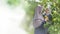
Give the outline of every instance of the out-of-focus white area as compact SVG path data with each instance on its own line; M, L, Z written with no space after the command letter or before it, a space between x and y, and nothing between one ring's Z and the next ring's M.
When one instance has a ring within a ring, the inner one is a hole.
M16 7L13 9L12 9L7 5L5 1L7 0L0 0L0 34L28 34L25 30L20 27L20 24L23 22L20 22L24 19L25 13L24 9L20 6L20 5Z
M41 2L39 0L35 0L37 2Z

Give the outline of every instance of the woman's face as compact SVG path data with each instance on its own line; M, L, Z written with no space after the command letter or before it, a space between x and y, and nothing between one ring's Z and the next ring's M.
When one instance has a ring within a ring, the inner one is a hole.
M49 13L49 9L46 9L45 12L48 13Z

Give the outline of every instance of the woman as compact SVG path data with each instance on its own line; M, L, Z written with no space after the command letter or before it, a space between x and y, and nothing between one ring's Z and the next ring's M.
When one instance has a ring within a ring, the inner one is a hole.
M36 7L34 17L33 21L33 25L35 29L34 34L47 34L48 30L47 29L49 28L44 28L44 22L45 24L48 19L48 18L43 19L45 18L43 16L42 13L43 6L40 5Z

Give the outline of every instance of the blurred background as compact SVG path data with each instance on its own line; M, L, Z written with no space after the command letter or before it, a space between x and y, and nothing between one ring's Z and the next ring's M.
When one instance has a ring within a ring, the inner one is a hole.
M34 29L32 23L33 18L34 14L34 9L39 5L37 4L42 4L45 10L46 7L50 8L52 17L53 17L52 20L53 26L52 24L49 28L49 33L52 34L60 34L60 0L0 0L0 34L34 34ZM48 25L47 24L47 26L48 26Z

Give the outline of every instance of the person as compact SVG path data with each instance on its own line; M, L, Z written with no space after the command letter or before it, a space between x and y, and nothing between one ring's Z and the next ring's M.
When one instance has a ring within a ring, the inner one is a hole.
M40 5L36 7L34 17L33 22L34 30L34 34L47 34L48 31L47 28L44 28L44 25L48 19L46 17L45 20L42 14L43 7L44 6Z
M44 11L44 15L43 13L44 18L48 24L47 28L46 26L48 32L46 33L49 34L48 28L54 23L52 23L52 19L51 10L50 12L49 8L45 8L47 9Z
M49 20L47 20L51 25L52 17L51 12L48 7L47 9L46 7L45 13L44 11L43 15L46 21L47 18Z

